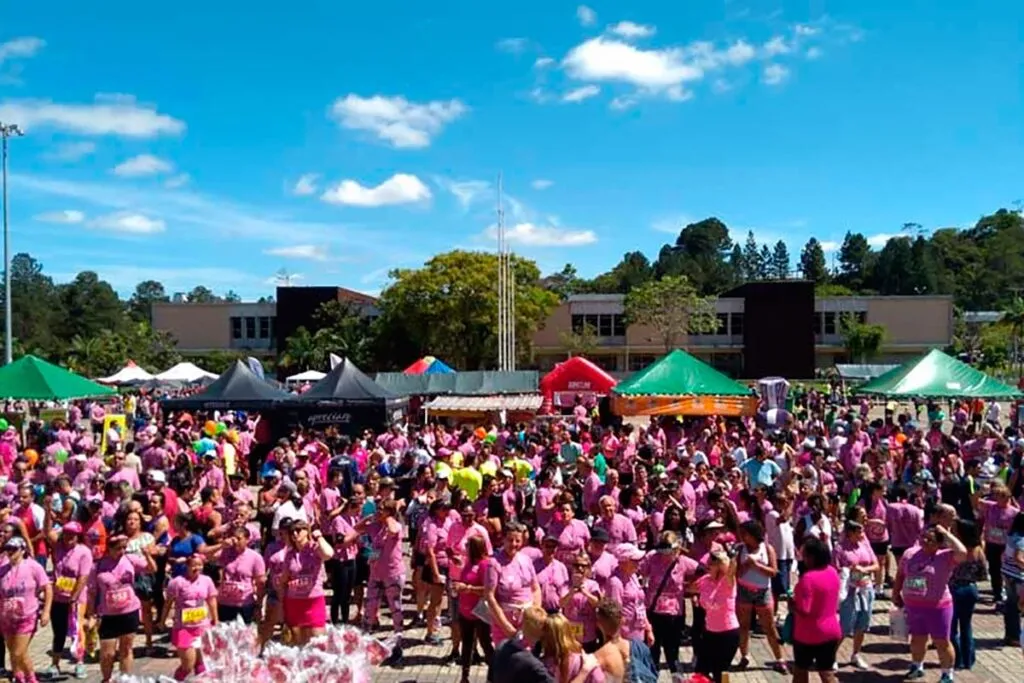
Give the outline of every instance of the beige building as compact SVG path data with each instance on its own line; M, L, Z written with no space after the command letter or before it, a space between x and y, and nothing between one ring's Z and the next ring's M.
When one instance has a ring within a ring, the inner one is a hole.
M250 351L256 353L270 353L275 351L276 317L276 303L237 303L217 302L213 303L154 303L152 309L152 322L154 329L168 332L176 339L178 350L184 352L233 351Z
M855 315L863 321L884 326L888 332L881 352L871 361L878 363L901 362L935 347L945 347L951 343L953 332L953 301L949 296L853 296L815 299L811 327L814 338L815 367L820 369L849 360L839 329L841 317L847 314ZM552 313L543 327L534 334L534 359L542 371L549 370L568 356L566 336L588 325L597 331L597 349L587 356L610 372L625 376L644 368L665 353L664 344L657 332L648 328L625 325L623 295L607 294L573 295ZM722 297L715 301L720 328L713 334L687 336L678 342L686 350L733 376L742 376L745 326L745 298Z

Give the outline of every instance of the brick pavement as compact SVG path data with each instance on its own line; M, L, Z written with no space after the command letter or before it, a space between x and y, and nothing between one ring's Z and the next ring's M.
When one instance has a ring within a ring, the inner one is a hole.
M1001 646L1003 629L1001 615L995 612L990 602L983 599L974 620L978 654L975 670L955 673L958 683L1021 683L1024 679L1024 659L1019 648ZM839 659L843 665L838 678L843 683L873 683L901 681L909 665L909 654L906 645L891 642L886 638L888 601L876 601L872 632L866 639L864 654L872 669L863 673L848 666L851 649L848 641L841 647ZM422 628L406 632L405 666L401 669L381 668L374 671L374 683L458 683L459 668L444 665L443 660L450 649L449 643L436 647L427 646L422 640ZM747 671L731 673L730 683L779 683L791 679L760 666L772 659L765 638L756 636L751 639L751 666ZM136 659L136 673L149 676L169 675L176 666L176 660L169 654L166 658ZM49 628L33 641L32 650L37 667L41 670L48 666ZM936 657L932 651L927 661L925 682L937 682L939 675ZM485 666L474 667L472 679L475 683L484 681ZM99 681L98 666L90 663L88 681ZM690 661L692 654L690 648L684 648L680 659ZM672 678L664 670L659 680L668 683ZM382 621L386 625L391 623L386 614ZM162 646L166 644L165 637L156 641Z

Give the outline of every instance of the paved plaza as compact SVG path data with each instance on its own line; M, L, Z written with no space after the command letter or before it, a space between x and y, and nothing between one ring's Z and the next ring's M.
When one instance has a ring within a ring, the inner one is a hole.
M961 683L1021 683L1024 679L1024 661L1020 649L1002 646L1002 616L995 612L989 600L983 600L974 619L978 649L977 663L973 671L957 671L956 680ZM849 666L850 646L848 641L840 650L840 681L855 683L893 682L902 680L909 664L908 646L889 641L886 635L886 623L889 601L876 601L872 631L865 643L865 657L872 668L864 673ZM450 643L435 647L424 644L422 628L406 632L405 664L403 668L377 668L373 676L374 683L458 683L459 668L443 664L443 660L450 650ZM790 679L760 665L772 660L765 638L755 635L751 642L751 666L747 671L730 673L730 683L781 683ZM136 659L136 673L145 676L169 676L176 666L176 660L169 653L165 658ZM39 671L47 667L50 632L47 627L33 642L34 658ZM930 652L925 681L938 681L939 675L935 654ZM481 665L473 669L472 680L483 683L487 669ZM90 663L88 681L100 681L98 666ZM691 649L683 648L682 661L691 660ZM661 680L667 683L672 679L666 671L661 671ZM157 640L161 648L166 647L166 635ZM142 640L140 636L137 652L141 653ZM386 626L390 622L385 613L383 622Z

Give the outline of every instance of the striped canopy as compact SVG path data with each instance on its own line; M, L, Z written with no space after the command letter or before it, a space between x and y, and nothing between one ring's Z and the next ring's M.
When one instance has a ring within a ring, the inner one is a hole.
M431 374L447 374L456 372L453 369L437 358L432 356L426 356L413 363L404 370L404 374L414 375Z

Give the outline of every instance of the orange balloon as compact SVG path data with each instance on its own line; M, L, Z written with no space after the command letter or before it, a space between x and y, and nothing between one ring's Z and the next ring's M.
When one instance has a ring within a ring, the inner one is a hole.
M476 438L481 440L485 438L487 434L486 430L482 427L478 427L474 432Z
M217 428L217 423L209 419L204 425L204 432L209 435L215 435Z
M38 460L39 456L37 451L33 449L25 449L24 455L27 461L29 468L34 468Z

